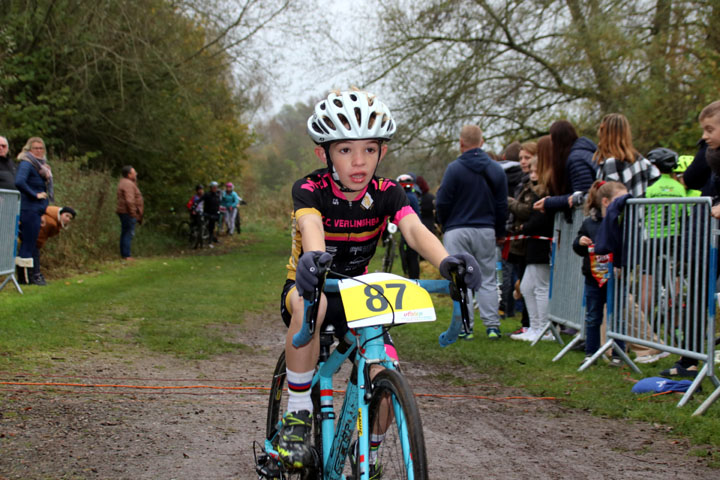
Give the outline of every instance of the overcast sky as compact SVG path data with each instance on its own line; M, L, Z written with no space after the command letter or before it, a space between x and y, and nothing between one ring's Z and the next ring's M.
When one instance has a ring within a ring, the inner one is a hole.
M376 35L368 35L368 7L373 0L314 0L315 7L310 9L306 18L309 32L301 41L290 41L282 37L283 32L275 30L266 32L285 59L276 64L271 90L272 105L269 109L269 115L276 113L285 104L290 104L326 94L332 88L345 88L359 84L360 74L355 70L349 70L338 63L330 61L339 53L339 48L345 48L352 42ZM329 33L330 37L340 45L333 45L331 41L322 38L322 33ZM328 64L319 64L318 51ZM364 35L356 33L365 27Z

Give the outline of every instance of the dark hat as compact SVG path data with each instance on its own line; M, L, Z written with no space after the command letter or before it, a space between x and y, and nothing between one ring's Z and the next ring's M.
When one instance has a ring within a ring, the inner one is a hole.
M71 207L65 206L60 209L59 214L68 213L70 213L73 219L76 217L76 211Z

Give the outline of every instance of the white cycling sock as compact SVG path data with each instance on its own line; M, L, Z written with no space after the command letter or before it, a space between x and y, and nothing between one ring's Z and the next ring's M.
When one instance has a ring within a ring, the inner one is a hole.
M385 437L385 434L371 434L370 439L370 444L369 461L370 465L374 464L377 458L379 448L381 444Z
M314 371L304 372L300 373L291 371L290 369L286 369L287 374L288 394L288 411L293 412L297 412L303 410L308 410L311 414L313 411L313 406L311 398L311 383L314 375Z

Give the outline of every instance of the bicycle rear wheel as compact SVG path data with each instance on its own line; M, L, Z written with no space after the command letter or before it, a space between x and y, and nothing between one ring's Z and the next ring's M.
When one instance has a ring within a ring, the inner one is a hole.
M186 220L179 222L176 233L179 239L185 240L189 237L191 229L190 222L187 220Z
M201 246L201 226L195 223L190 225L190 230L188 235L189 247L195 249Z
M198 244L201 248L210 244L211 240L211 234L207 220L204 220L201 225L200 230L200 236Z
M391 273L396 253L395 246L395 241L393 236L390 237L386 244L386 249L385 254L383 258L383 266L382 270L386 273Z
M285 353L283 352L278 359L273 375L268 405L266 429L266 437L272 441L276 437L280 420L287 410L288 394L286 388L286 372ZM319 416L320 409L319 396L319 389L316 385L311 394L314 410L312 418L313 425L311 441L318 454L318 467L295 472L283 472L283 479L322 480L322 439L321 424Z
M377 464L382 470L382 479L387 480L409 479L420 480L427 480L427 461L423 431L418 408L407 380L397 371L387 369L378 373L373 380L373 390L369 406L369 424L371 432L376 434L385 431L385 435L377 450ZM355 479L361 478L358 465Z

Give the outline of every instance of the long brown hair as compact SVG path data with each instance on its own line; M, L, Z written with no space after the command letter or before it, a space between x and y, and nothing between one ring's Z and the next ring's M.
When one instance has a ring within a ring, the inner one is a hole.
M578 135L573 125L568 120L557 120L551 126L549 131L552 141L553 148L552 157L552 181L553 187L556 191L555 195L566 193L567 174L566 173L567 160L570 154L571 149L578 137Z
M539 183L543 184L550 192L551 195L557 195L559 192L558 187L555 183L555 178L553 174L554 169L553 160L553 143L551 138L548 134L537 140L537 172L539 180Z
M630 124L625 116L619 113L611 113L604 117L598 129L598 141L597 150L593 156L593 161L598 164L608 158L614 157L617 160L632 163L637 159L639 153L634 147L632 141L632 136Z

